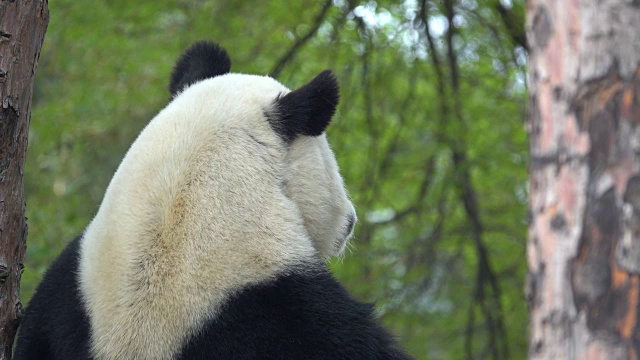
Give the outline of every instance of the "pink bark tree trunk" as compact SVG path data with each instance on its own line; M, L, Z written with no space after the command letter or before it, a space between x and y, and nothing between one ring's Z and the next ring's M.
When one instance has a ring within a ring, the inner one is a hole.
M528 120L531 143L530 202L531 223L528 239L528 266L527 295L530 305L531 327L529 357L533 359L636 359L640 357L640 87L640 2L636 0L529 0L527 11L527 31L530 44L529 73L530 105Z

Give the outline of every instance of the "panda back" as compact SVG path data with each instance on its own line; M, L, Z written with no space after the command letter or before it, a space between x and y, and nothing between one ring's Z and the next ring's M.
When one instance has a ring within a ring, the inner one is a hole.
M201 329L189 338L176 357L181 360L216 359L412 359L401 351L395 339L378 322L373 314L373 306L354 300L323 265L312 264L313 269L291 269L272 280L244 288L231 296L212 318L205 322ZM14 359L92 359L89 350L90 323L79 293L77 275L80 237L71 242L49 269L31 301L23 318Z
M317 271L302 270L281 275L273 281L252 286L240 291L227 301L215 318L207 322L200 332L191 338L180 354L179 359L350 359L411 359L398 348L396 340L378 323L373 314L373 305L355 301L322 264Z

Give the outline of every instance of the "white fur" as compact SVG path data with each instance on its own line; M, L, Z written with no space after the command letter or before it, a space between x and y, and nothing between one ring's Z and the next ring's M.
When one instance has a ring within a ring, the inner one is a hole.
M294 200L303 214L304 224L321 256L325 258L341 253L346 245L346 241L353 231L346 233L347 215L353 215L355 220L355 210L349 200L333 153L324 134L318 137L310 137L302 136L293 141L286 162L287 170L285 190L288 196Z
M333 155L324 135L315 138L299 137L289 147L273 132L265 116L278 94L290 91L272 78L248 75L228 74L203 81L187 88L151 121L131 147L112 179L98 213L85 231L81 249L80 272L81 292L90 316L92 352L96 359L171 359L189 337L208 319L215 316L215 309L233 293L248 285L266 281L294 265L319 263L323 258L342 252L347 236L344 225L354 211L346 193Z

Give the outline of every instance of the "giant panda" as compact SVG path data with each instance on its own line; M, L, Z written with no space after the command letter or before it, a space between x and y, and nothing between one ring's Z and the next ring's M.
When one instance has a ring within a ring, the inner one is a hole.
M72 241L47 272L32 299L23 318L16 347L15 359L337 359L410 359L374 317L372 306L355 301L326 268L325 259L343 252L357 218L324 132L336 109L339 97L337 80L326 70L302 87L292 91L270 77L230 73L230 60L225 50L212 42L198 42L186 51L177 62L170 79L171 101L140 133L114 174L97 213L81 236Z

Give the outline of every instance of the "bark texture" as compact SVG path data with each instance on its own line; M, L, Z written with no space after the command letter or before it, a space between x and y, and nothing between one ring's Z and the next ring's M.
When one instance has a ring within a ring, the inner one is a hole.
M0 197L0 360L10 359L12 346L22 313L22 306L19 299L19 287L26 245L27 224L24 214L25 206L24 199L23 172L26 153L32 94L35 72L49 17L47 0L0 0Z
M531 325L529 357L533 359L639 359L640 353L640 80L640 2L625 0L530 0L527 9L527 32L530 48L529 72L530 102L528 121L531 144L530 203L531 221L528 239L528 266L527 295L530 307Z

